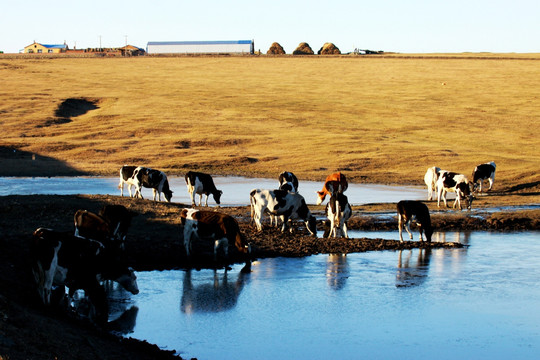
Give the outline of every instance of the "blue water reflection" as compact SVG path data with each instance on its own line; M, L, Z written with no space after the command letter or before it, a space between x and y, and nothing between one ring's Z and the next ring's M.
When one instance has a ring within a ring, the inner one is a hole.
M130 298L138 308L136 324L130 336L147 340L164 348L177 350L184 358L195 357L202 359L324 359L393 358L416 359L436 357L440 359L471 358L535 358L540 350L540 314L537 310L540 304L539 233L496 233L475 232L466 234L470 247L460 249L444 249L371 252L345 255L320 255L296 259L285 258L265 259L254 263L250 274L242 274L239 266L228 272L207 270L186 272L182 271L146 272L137 273L141 293ZM446 233L447 239L463 238L462 234Z

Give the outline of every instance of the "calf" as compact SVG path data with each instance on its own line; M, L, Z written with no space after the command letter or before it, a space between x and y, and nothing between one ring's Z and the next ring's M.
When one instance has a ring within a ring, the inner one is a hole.
M422 235L424 231L427 242L431 242L433 231L428 207L423 203L419 201L403 200L397 203L398 225L400 242L403 242L402 234L402 230L404 226L409 235L409 236L412 241L413 236L410 230L410 224L413 219L415 220L418 226L420 234L420 240L424 241Z
M228 248L232 243L240 253L249 254L251 249L244 236L241 232L237 221L231 216L219 212L190 209L183 209L180 214L181 220L183 227L184 244L187 256L190 256L193 238L200 239L209 239L214 240L214 259L217 260L217 252L219 247L222 247L226 257L228 254Z
M428 200L432 200L434 190L437 191L437 186L436 188L437 181L440 175L441 169L435 166L433 167L428 168L424 176L424 181L428 188Z
M495 177L496 165L494 161L488 163L477 165L474 170L472 174L473 180L473 190L476 191L478 184L477 184L479 180L480 184L480 193L483 192L483 181L488 179L489 183L489 187L488 192L492 189Z
M350 218L352 214L352 209L348 201L347 196L341 193L338 193L331 196L328 203L326 207L326 213L330 223L329 225L328 232L325 232L324 237L337 237L338 228L339 230L340 228L342 237L348 238L347 227L346 223Z
M284 171L286 172L282 172L279 176L279 182L280 184L279 189L282 190L286 190L292 192L298 192L298 186L299 186L297 177L291 172Z
M317 191L318 198L316 204L320 206L325 199L327 195L331 196L333 192L342 193L346 191L348 187L348 183L346 179L345 175L340 172L338 172L330 175L326 178L325 182L321 191Z
M304 221L308 230L312 235L316 236L316 222L315 218L311 213L303 197L297 193L293 193L283 190L269 190L255 189L250 192L251 215L254 220L257 227L258 231L262 231L262 224L261 222L263 213L267 212L275 216L280 216L282 221L282 233L288 228L288 220L300 219Z
M440 176L437 182L438 197L437 202L437 206L440 207L440 200L442 196L445 206L447 206L446 196L447 192L456 192L456 199L453 206L454 209L458 203L460 210L462 210L461 201L463 199L465 200L467 209L471 209L474 198L471 192L471 185L465 175L459 174L452 172L443 172Z
M223 192L217 189L212 178L209 174L199 172L189 171L185 176L186 185L192 201L192 206L195 206L194 194L199 194L199 206L201 206L202 198L203 194L206 195L205 202L205 206L208 206L208 198L209 194L212 194L215 201L218 206L220 205L220 199Z
M131 188L136 185L133 176L135 169L137 169L137 166L135 166L125 165L121 167L120 172L120 181L118 187L121 191L121 196L123 196L124 183L128 184L127 185L130 197L132 197L132 193Z
M51 305L51 297L53 286L57 286L61 293L62 299L65 294L64 288L68 286L70 295L73 295L76 290L81 289L85 291L95 309L96 321L101 324L106 323L108 318L108 306L106 294L99 281L106 280L114 280L118 282L127 290L134 294L139 292L136 281L136 277L132 269L126 266L116 258L111 257L101 242L71 235L66 233L43 228L39 228L33 233L32 254L32 269L40 298L45 305Z
M143 167L137 167L134 172L132 178L136 188L135 197L138 195L143 198L141 190L142 190L142 187L151 188L153 192L153 200L156 201L156 196L161 202L161 193L163 193L165 198L167 202L170 202L173 193L169 187L169 183L167 177L165 173L161 171Z

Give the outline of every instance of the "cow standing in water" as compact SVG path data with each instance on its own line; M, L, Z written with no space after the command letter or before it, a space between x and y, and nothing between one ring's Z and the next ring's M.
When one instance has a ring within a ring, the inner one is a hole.
M403 242L402 233L403 226L408 233L411 240L414 238L410 230L410 223L414 220L418 226L420 234L420 240L424 241L421 233L425 233L426 241L431 242L433 231L433 229L428 208L425 204L419 201L403 200L397 203L398 223L400 242Z
M205 206L208 207L208 198L209 194L212 194L215 201L218 206L220 205L220 199L223 192L217 189L211 176L211 175L199 172L189 171L185 176L186 185L191 198L192 206L195 206L194 194L199 194L199 206L201 206L202 196L205 195Z
M476 191L478 184L476 183L480 182L480 187L479 192L482 193L483 191L483 181L488 179L489 183L489 187L488 191L491 191L494 181L495 177L496 165L494 161L488 163L477 165L474 170L472 174L473 178L473 186L474 186L473 190Z
M153 200L156 201L156 197L161 202L161 193L163 193L165 198L167 202L170 202L172 197L173 192L170 190L169 183L167 177L165 173L161 171L143 167L137 167L134 172L132 178L136 188L134 197L140 196L141 199L143 199L142 192L142 187L151 188L153 192Z

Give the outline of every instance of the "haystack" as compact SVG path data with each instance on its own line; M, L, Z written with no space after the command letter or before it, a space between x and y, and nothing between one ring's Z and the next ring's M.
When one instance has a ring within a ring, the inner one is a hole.
M283 48L279 43L275 42L271 45L271 46L267 52L268 55L281 55L286 54Z
M293 55L313 55L314 53L308 43L304 42L303 42L299 44L299 45L293 53Z
M319 55L337 55L341 54L341 52L338 47L337 47L332 43L325 43L321 49L318 52Z

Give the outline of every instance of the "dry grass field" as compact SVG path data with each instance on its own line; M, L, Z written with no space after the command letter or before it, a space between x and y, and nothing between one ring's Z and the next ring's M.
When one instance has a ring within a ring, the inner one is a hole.
M117 58L0 58L0 118L1 130L0 175L79 173L115 175L122 164L144 165L180 175L193 168L212 173L275 177L283 170L293 171L302 179L322 180L330 171L341 170L354 182L421 184L426 168L433 165L470 175L475 165L492 160L497 163L496 187L538 186L540 165L538 132L540 121L540 55L454 56L424 56L420 55L401 57L163 57ZM82 100L65 103L69 99Z

